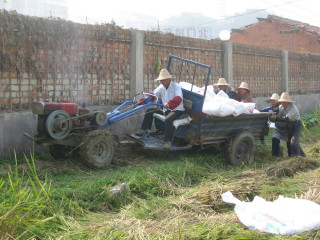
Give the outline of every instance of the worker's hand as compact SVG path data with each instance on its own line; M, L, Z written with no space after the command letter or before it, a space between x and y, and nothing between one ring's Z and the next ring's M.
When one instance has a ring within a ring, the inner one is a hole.
M169 109L170 107L168 103L165 103L164 106L165 109Z
M145 103L145 102L144 98L137 100L135 104L133 105L141 105Z
M271 121L275 121L276 119L276 115L271 115L270 118Z

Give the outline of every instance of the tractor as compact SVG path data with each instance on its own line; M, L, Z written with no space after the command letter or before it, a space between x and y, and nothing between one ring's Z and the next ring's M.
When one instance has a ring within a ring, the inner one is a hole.
M142 137L131 133L127 134L130 139L148 150L175 151L191 149L195 146L202 148L209 145L224 143L227 147L227 161L234 165L239 165L252 162L254 149L254 140L268 134L268 123L269 113L245 114L236 117L232 116L222 117L208 116L203 113L202 109L211 73L211 67L200 63L174 56L169 56L167 69L177 77L176 81L183 81L190 82L192 86L196 83L205 85L203 95L193 91L193 86L189 89L182 89L184 105L186 110L183 119L175 120L181 123L176 125L172 142L172 146L168 149L164 149L164 135L160 133L164 126L163 116L154 114L155 125L157 129L149 132ZM38 115L37 132L35 136L23 134L28 138L39 144L48 145L51 155L55 158L65 158L71 155L76 155L91 167L100 169L105 168L112 162L117 144L116 138L107 130L110 126L150 107L162 108L163 104L157 101L150 101L143 105L137 105L135 99L123 103L110 112L89 110L75 103L51 102L32 102L32 112ZM144 95L149 96L153 93L142 93Z

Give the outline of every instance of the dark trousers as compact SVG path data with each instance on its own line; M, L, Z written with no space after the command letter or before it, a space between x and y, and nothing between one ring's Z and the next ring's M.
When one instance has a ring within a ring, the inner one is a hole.
M302 124L301 120L299 120L292 123L293 124L292 128L292 134L289 136L291 136L289 140L291 149L291 156L306 156L300 144L300 137L302 130Z
M151 109L147 109L147 110L142 123L141 128L142 129L144 130L151 129L153 121L153 114L156 113L161 114L166 116L165 119L164 141L171 141L173 140L173 136L174 130L173 121L179 118L184 112L185 111L166 111L164 115L163 111L155 108L149 108Z
M280 150L280 140L274 137L272 139L272 155L278 157L282 156L281 155ZM290 142L286 142L288 154L288 156L291 156L291 149Z
M301 120L297 120L299 121L292 122L290 123L290 127L288 127L288 143L287 141L288 156L292 157L297 156L306 156L303 150L300 145L299 141L302 130L302 124ZM280 156L280 140L276 138L272 137L272 155L275 156Z

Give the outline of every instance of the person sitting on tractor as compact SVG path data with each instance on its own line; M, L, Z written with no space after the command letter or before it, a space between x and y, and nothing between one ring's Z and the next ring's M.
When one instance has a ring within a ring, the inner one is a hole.
M185 110L183 104L183 99L182 90L178 83L173 81L173 76L169 73L167 69L162 69L159 74L159 77L154 81L160 81L161 85L158 86L154 91L154 95L161 99L163 104L163 109L162 111L156 108L149 108L146 112L141 127L135 134L138 136L142 136L148 132L146 131L151 129L153 121L153 114L156 113L160 114L165 115L165 120L164 139L165 143L164 148L170 148L172 143L174 130L173 121L179 118L183 114ZM147 99L139 100L138 104L145 103Z
M236 88L236 97L235 99L240 102L247 103L252 103L253 101L252 95L251 94L251 90L249 88L247 83L246 82L242 82L238 88Z
M236 95L235 91L232 90L230 86L227 82L225 78L219 78L218 83L213 84L214 86L218 86L219 89L223 91L228 95L230 99L235 99L236 97ZM216 93L218 93L217 91Z

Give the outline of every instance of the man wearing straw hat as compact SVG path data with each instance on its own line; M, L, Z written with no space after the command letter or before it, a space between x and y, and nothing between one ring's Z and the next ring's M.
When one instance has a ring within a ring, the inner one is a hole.
M173 138L173 134L174 130L173 121L179 118L183 114L185 110L183 104L183 99L182 90L178 83L172 81L173 76L169 73L167 69L161 69L159 76L155 81L160 81L161 85L158 86L154 91L154 95L161 99L163 104L163 111L155 108L151 108L147 110L142 123L141 129L136 132L136 135L143 136L146 132L146 130L150 130L152 126L153 120L153 114L156 113L160 114L165 115L165 122L164 139L165 143L164 147L168 149L171 145Z
M272 104L271 105L259 111L262 112L274 112L276 114L278 113L279 109L280 102L278 101L280 97L279 96L277 93L273 93L271 97L265 101L267 102L266 103ZM262 144L266 143L265 142L265 136L263 135L261 135L260 138Z
M273 93L271 97L267 100L265 101L270 104L271 104L271 105L259 111L262 112L273 112L277 113L279 110L280 102L278 101L280 97L279 96L277 93Z
M219 78L218 83L213 84L214 86L218 86L219 89L223 91L228 95L230 99L234 99L236 98L236 94L235 91L232 90L230 86L227 82L225 78Z
M247 103L252 103L253 101L251 93L251 90L249 88L247 83L246 82L242 82L238 88L236 88L236 100L240 102Z
M299 111L287 92L283 92L279 100L280 104L279 111L277 115L273 115L270 117L271 121L274 121L276 128L275 128L272 140L272 155L278 157L280 156L280 140L287 141L288 154L290 157L299 156L305 156L304 152L300 145L299 139L301 134L302 128L302 124Z

